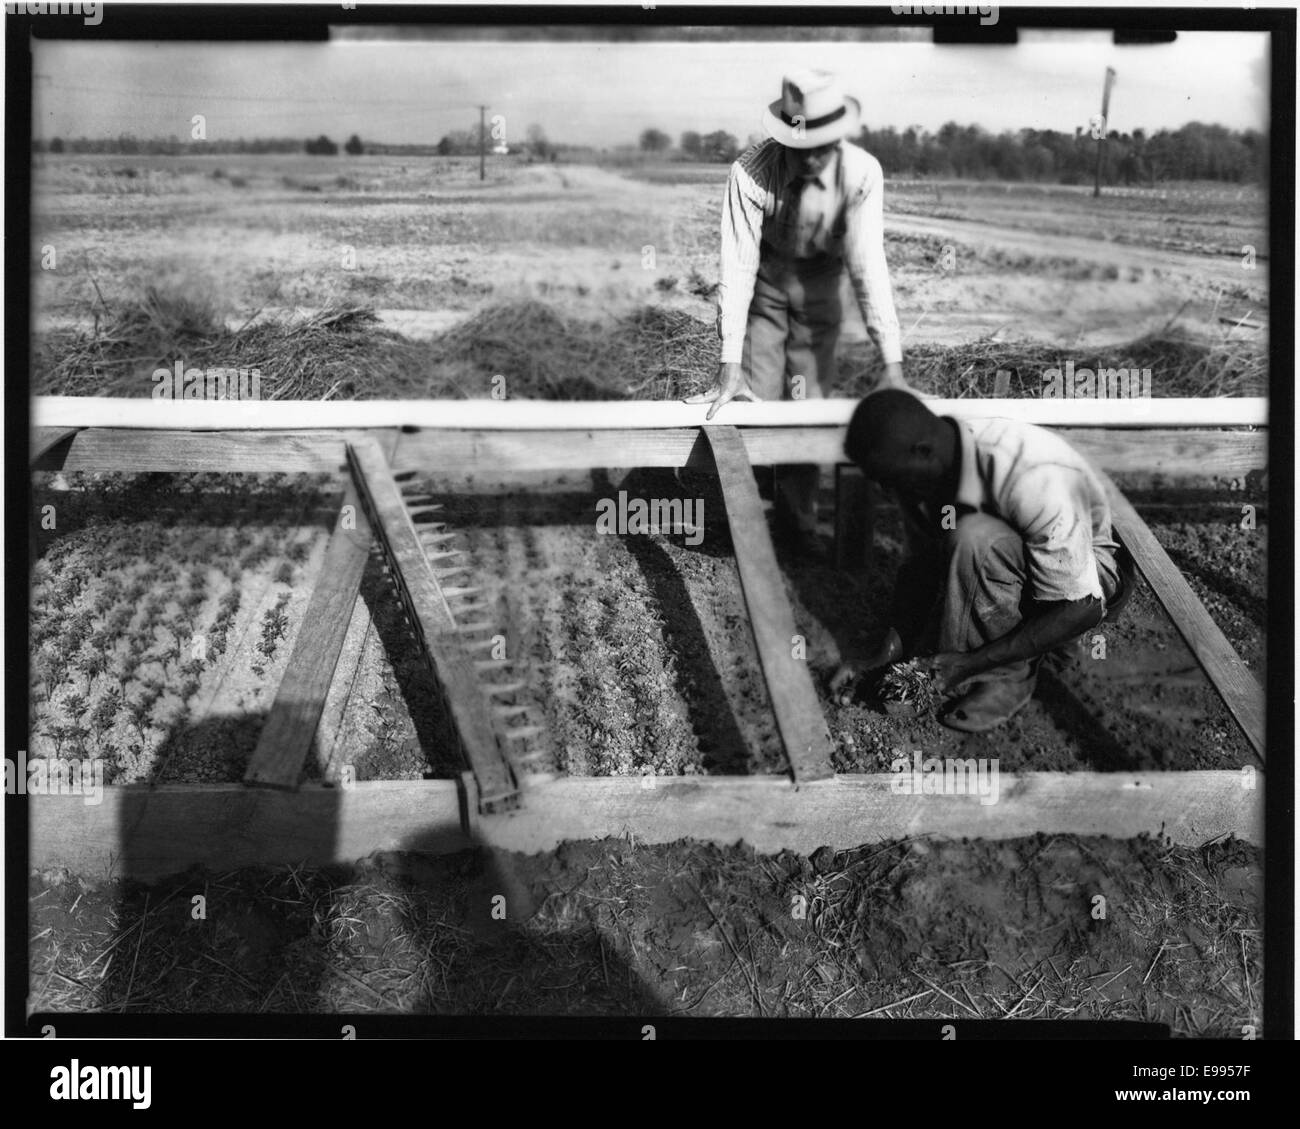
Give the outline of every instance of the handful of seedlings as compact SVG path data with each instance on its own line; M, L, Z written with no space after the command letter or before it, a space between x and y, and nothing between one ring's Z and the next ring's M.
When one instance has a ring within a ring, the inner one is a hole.
M893 716L914 717L932 710L938 703L941 696L935 688L930 672L922 666L920 660L914 659L904 662L891 664L881 675L878 686L878 697L886 713Z

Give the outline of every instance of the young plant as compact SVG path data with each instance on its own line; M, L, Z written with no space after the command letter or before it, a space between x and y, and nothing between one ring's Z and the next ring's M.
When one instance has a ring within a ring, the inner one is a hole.
M89 643L81 649L78 655L82 670L86 677L86 692L89 693L91 685L95 677L105 672L108 666L108 657L106 651L94 647Z
M287 632L288 620L282 610L287 602L287 593L277 603L275 607L267 611L264 616L262 630L262 636L257 649L268 658L273 657L279 641Z
M896 712L908 712L918 715L934 708L940 697L935 689L931 675L916 659L905 662L892 664L881 676L879 686L880 699L887 706L897 707Z
M79 694L71 693L64 696L62 700L62 707L69 719L75 722L86 712L88 705L87 699Z
M112 728L122 704L122 696L117 689L109 689L99 699L91 713L90 722L91 728L97 741L101 741L105 732Z
M126 707L129 720L139 735L142 743L146 742L145 731L151 715L152 703L147 703L142 699L127 703Z

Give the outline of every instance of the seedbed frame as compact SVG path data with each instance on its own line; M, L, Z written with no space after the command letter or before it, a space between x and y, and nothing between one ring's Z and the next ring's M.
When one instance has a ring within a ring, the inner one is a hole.
M564 839L627 835L652 843L684 837L804 851L921 834L1005 838L1040 832L1130 836L1148 832L1193 845L1229 833L1262 844L1264 693L1136 512L1108 478L1116 529L1255 751L1260 763L1236 771L1002 774L998 802L987 806L977 795L895 795L892 774L834 774L828 735L807 667L789 657L793 621L750 471L752 466L805 461L840 466L851 399L728 405L725 424L704 426L704 408L664 402L567 403L506 401L226 402L45 397L33 405L32 465L37 471L334 473L347 476L345 498L358 520L333 532L322 572L243 785L107 785L99 806L72 795L32 795L28 805L32 865L147 879L199 864L215 867L349 861L383 848L449 852L477 844L523 851L547 850ZM513 473L633 467L698 467L718 474L761 665L791 768L791 776L555 778L522 772L509 751L532 730L509 724L474 680L474 631L454 601L474 589L444 584L422 537L404 504L399 480L414 473ZM351 677L357 655L341 658L372 536L379 542L411 623L442 692L468 767L457 779L298 784L332 681ZM1244 478L1267 467L1265 400L931 400L935 412L963 417L1013 417L1061 429L1103 472Z

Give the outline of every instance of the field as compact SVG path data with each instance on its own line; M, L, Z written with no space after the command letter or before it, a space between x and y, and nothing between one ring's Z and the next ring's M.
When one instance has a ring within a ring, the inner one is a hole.
M382 158L46 158L36 170L32 281L37 311L36 391L149 395L153 368L183 356L195 363L262 366L264 398L489 395L494 374L506 375L512 395L575 398L666 397L698 384L712 373L719 204L726 168L676 165L620 173L589 166L494 164L481 184L474 162L435 158L398 163ZM1266 201L1259 189L1183 186L1094 200L1080 189L902 183L887 186L887 251L912 382L924 389L991 389L996 369L1012 369L1026 391L1040 391L1042 370L1065 361L1151 367L1153 395L1264 394L1263 354L1268 321ZM309 333L289 344L264 329L298 312L359 307L377 312L379 324L329 342ZM847 300L839 387L858 390L875 362L852 302ZM40 268L46 246L55 249L57 269ZM1244 247L1254 248L1253 270L1245 267Z
M1258 1015L1258 851L1233 842L1205 856L1144 841L1005 841L953 846L914 840L834 858L763 858L742 847L584 843L507 863L530 908L526 925L494 933L473 915L484 859L373 859L353 871L241 872L214 880L229 901L228 936L182 950L162 904L192 884L142 888L58 874L33 876L33 1004L57 1010L315 1010L1155 1018L1185 1035L1226 1034ZM482 185L474 162L451 159L38 157L33 217L34 392L149 397L157 366L260 367L265 398L488 397L500 373L512 399L676 398L707 385L716 364L717 211L726 168L672 165L627 169L493 162ZM239 781L302 623L343 486L328 476L38 474L33 505L55 507L57 526L40 531L32 579L31 756L102 758L108 783ZM589 474L426 477L546 731L529 771L573 775L782 773L787 767L761 677L716 481L695 473L599 468ZM1154 396L1267 394L1267 202L1258 190L1183 184L1093 198L1086 189L900 181L887 189L887 247L912 384L947 396L992 396L997 370L1011 371L1008 395L1038 395L1043 370L1060 364L1151 367ZM826 683L844 651L876 630L902 547L897 513L878 512L875 569L857 574L780 559L840 772L882 772L899 753L998 758L1003 770L1236 769L1253 761L1249 748L1148 587L1069 663L1042 675L1036 699L1007 727L977 738L832 700ZM356 673L332 691L306 777L331 780L344 763L362 780L453 776L433 686L376 556L345 646ZM1119 481L1256 677L1266 678L1268 496L1262 479L1230 479L1209 465L1195 481ZM619 493L703 501L705 535L603 536L594 527L596 501ZM848 295L836 395L861 393L878 364ZM162 956L139 984L85 959L134 929ZM1114 932L1090 930L1084 894L1107 876L1127 904ZM791 892L808 894L815 930L790 928ZM197 975L203 964L236 963L239 976ZM539 944L548 959L511 981ZM953 916L934 909L965 889ZM1042 919L1047 936L1020 941Z

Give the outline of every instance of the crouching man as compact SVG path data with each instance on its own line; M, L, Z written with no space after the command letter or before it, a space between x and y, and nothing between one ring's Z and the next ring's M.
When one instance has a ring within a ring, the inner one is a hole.
M850 420L845 453L870 478L895 492L904 518L908 557L899 573L887 630L867 654L849 656L832 679L832 690L839 693L868 671L917 654L932 654L929 663L938 691L953 698L939 718L948 727L969 732L989 731L1009 719L1032 699L1040 659L1051 652L1066 653L1068 644L1106 618L1114 618L1132 591L1135 576L1130 556L1114 540L1110 510L1101 481L1082 456L1057 435L1037 426L1001 419L963 421L935 415L911 392L886 388L863 399Z

